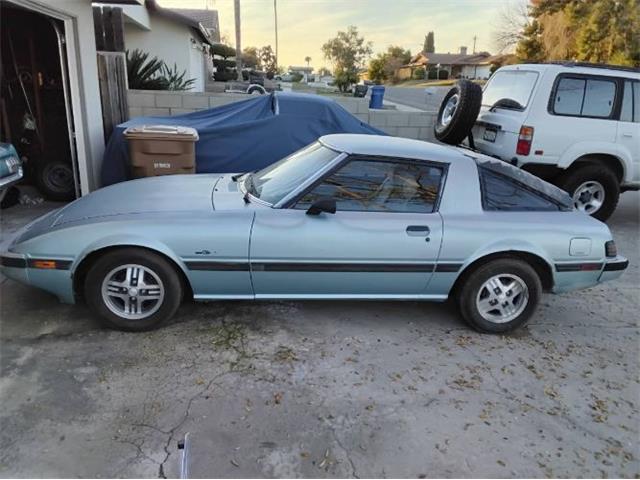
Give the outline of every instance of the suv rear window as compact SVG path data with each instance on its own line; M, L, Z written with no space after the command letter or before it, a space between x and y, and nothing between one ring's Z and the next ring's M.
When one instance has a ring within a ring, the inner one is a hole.
M616 96L616 85L615 81L596 78L561 76L558 80L554 91L552 108L554 114L562 115L607 118L611 116Z
M497 104L501 100L509 100L512 102L500 102L500 108L505 108L519 110L525 110L538 77L538 72L515 70L503 70L497 72L492 76L483 92L482 100L483 106L491 107Z

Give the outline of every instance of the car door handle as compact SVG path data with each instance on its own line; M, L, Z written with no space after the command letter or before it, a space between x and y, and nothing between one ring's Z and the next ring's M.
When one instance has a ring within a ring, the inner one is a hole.
M629 137L629 138L633 137L633 134L628 132L625 132L621 134L623 135L621 136L625 137Z
M411 225L406 228L406 231L407 235L412 236L428 236L430 233L430 228L427 226L415 225Z

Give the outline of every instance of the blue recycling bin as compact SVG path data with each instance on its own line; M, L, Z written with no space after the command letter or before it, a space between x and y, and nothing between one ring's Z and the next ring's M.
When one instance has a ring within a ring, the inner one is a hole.
M371 96L369 106L370 109L383 109L383 99L384 95L385 87L380 85L376 85L371 87Z

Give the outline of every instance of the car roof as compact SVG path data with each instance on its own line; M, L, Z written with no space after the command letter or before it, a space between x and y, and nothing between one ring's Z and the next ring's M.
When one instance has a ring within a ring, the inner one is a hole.
M450 163L465 161L473 161L473 157L456 148L412 139L380 135L356 134L333 134L320 137L319 141L325 146L334 150L350 154L393 157Z
M541 72L551 70L558 72L566 72L617 77L640 79L640 70L624 67L620 67L604 65L591 66L587 64L573 63L526 63L524 64L518 64L503 66L498 70L515 70L534 71Z

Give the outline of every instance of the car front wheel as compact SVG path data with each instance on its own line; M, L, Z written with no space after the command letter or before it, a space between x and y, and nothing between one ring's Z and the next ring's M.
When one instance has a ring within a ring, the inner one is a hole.
M90 307L98 313L103 323L108 327L131 331L142 331L155 328L173 316L181 303L182 295L182 285L179 277L172 265L161 256L143 249L127 248L106 253L96 261L87 273L85 288L85 296Z
M525 324L533 314L538 304L542 290L541 282L535 270L528 263L517 259L506 258L494 260L475 269L465 278L458 297L459 308L465 320L476 330L486 333L503 333L511 331Z

